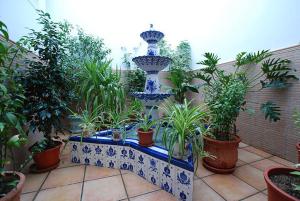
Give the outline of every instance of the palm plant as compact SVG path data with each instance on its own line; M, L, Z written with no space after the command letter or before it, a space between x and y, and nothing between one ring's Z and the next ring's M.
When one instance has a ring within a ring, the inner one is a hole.
M198 164L198 157L208 156L203 150L203 135L205 135L208 129L204 125L208 123L207 120L208 114L204 105L191 106L191 102L189 102L185 99L183 104L176 104L169 102L165 103L162 107L162 109L165 114L164 121L168 122L168 126L164 129L162 139L164 144L169 151L169 157L173 156L174 150L178 145L179 156L182 157L187 154L187 146L190 145L192 146L192 151L195 163Z
M289 86L289 80L294 79L298 79L295 75L291 74L292 69L289 66L290 61L286 59L275 58L271 58L272 54L267 50L263 50L256 53L249 53L243 52L237 55L235 64L234 65L234 71L230 73L226 73L224 70L220 69L217 65L220 58L216 55L212 53L204 53L205 60L198 62L206 67L201 69L196 73L195 77L205 82L204 88L205 100L213 116L212 124L211 127L216 138L222 140L231 140L230 134L235 134L235 123L240 111L243 110L247 110L245 96L248 91L259 91L266 88L275 89L281 89ZM276 104L270 101L268 101L261 105L261 111L265 114L265 118L275 122L280 120L280 109ZM258 67L259 71L253 74L248 73L256 67Z

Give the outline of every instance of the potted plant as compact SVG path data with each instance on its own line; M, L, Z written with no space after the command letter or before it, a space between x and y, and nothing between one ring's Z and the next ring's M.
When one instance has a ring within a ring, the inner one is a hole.
M52 138L53 131L57 132L62 130L61 122L60 121L67 108L68 94L64 71L62 67L62 56L65 52L64 47L65 38L67 33L63 25L52 21L49 14L42 11L38 11L39 16L38 23L42 25L41 31L31 30L31 33L21 39L21 43L26 47L33 50L39 57L28 60L28 66L25 70L22 79L26 98L24 106L24 113L26 116L29 127L28 133L38 131L43 134L44 139L39 142L36 142L30 149L33 154L35 165L31 166L31 170L39 172L48 171L57 167L60 161L59 157L60 153L61 142Z
M237 55L235 63L232 71L226 72L217 65L219 59L215 54L209 53L204 54L205 59L200 64L206 66L193 76L204 81L204 100L208 106L212 117L212 121L210 125L211 129L211 136L204 137L204 150L215 156L216 158L205 157L202 164L208 169L217 173L230 173L234 171L238 157L238 146L240 139L236 131L235 123L241 111L255 112L252 108L247 107L245 98L248 91L259 91L267 88L280 90L289 86L289 79L297 79L295 75L291 74L292 69L289 66L290 61L285 59L275 58L271 58L272 54L267 50L263 50L256 53L249 53L243 52ZM268 101L260 105L261 111L265 114L265 118L275 122L280 120L280 109L275 103Z
M148 114L139 113L138 127L137 131L139 140L139 145L143 146L144 147L149 147L154 145L153 138L154 129L152 128L157 124L157 120L151 119L151 118L152 109L151 109Z
M169 156L181 159L186 159L189 149L188 148L191 144L191 148L193 155L194 159L194 163L197 164L199 157L208 156L208 154L203 151L203 135L207 132L207 128L203 125L207 124L207 113L205 108L203 105L191 106L191 103L186 101L185 98L183 105L176 104L169 102L165 103L162 107L162 109L166 115L164 121L168 122L168 126L164 128L162 137L163 143L167 148L169 152Z
M268 200L271 201L280 201L278 200L287 201L299 201L300 197L300 173L299 169L291 168L276 167L272 167L264 171L264 178L267 184L268 194Z
M293 115L294 121L295 124L297 128L300 128L300 113L299 111L295 111ZM296 147L298 155L298 161L300 164L300 142L297 142Z
M115 141L119 141L123 139L125 139L126 135L126 131L125 124L128 120L128 116L126 112L124 111L120 111L122 112L111 112L109 113L110 125L106 125L109 126L110 126L112 133L112 139Z
M0 39L0 200L11 201L19 201L26 177L20 172L18 172L14 159L14 154L13 149L20 148L20 146L26 142L26 136L22 128L24 122L24 118L22 114L22 110L24 99L24 91L20 83L16 79L18 75L15 64L15 59L20 57L20 48L14 48L15 44L9 46L9 38L6 25L0 21L0 32L4 37ZM11 168L11 171L7 170Z

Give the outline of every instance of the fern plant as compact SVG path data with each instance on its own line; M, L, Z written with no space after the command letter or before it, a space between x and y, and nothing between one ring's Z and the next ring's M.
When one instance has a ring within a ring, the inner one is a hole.
M290 61L286 59L274 58L269 50L264 50L254 53L250 53L242 52L237 54L233 72L226 72L217 65L220 58L216 55L212 53L205 53L204 55L205 59L197 64L205 65L201 70L193 76L205 82L204 87L205 100L211 111L213 116L212 129L214 134L217 139L224 140L230 139L230 134L235 134L235 123L240 111L243 110L248 110L245 98L248 91L259 91L266 88L277 89L282 89L288 87L290 84L290 80L299 79L292 73L293 69L289 66ZM264 113L265 118L275 122L280 120L280 107L270 100L261 104L260 110ZM259 70L254 73L248 73L254 68L258 67Z

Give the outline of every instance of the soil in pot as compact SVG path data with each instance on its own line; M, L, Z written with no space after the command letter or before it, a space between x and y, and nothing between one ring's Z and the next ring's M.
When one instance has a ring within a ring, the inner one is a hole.
M115 141L120 141L122 139L121 132L119 131L113 131L112 135L112 139Z
M141 129L138 129L137 134L138 132L139 141L139 145L146 147L149 147L154 145L153 138L153 133L154 133L153 129L151 129L147 131L146 132Z
M46 144L48 145L44 151L35 153L33 155L33 159L35 163L35 166L31 166L33 167L39 172L48 171L56 168L57 167L58 167L60 160L59 156L60 154L60 148L62 144L62 142L58 141L51 141L53 142ZM31 152L32 148L32 146L30 149ZM32 171L34 171L33 168Z
M290 195L299 199L300 199L300 191L294 190L295 187L292 185L297 184L299 184L300 186L300 178L299 176L284 174L279 174L275 175L270 175L269 177L270 179L276 186Z
M3 181L0 185L0 190L1 188L0 194L4 194L5 196L0 197L0 201L20 201L20 197L23 187L24 187L25 177L22 173L18 172L14 172L16 174L13 174L13 172L7 172L6 171L4 178L4 183ZM10 182L15 181L13 180L18 180L18 182L17 186L13 187L14 186L8 186L4 184ZM4 185L6 186L1 186Z
M208 152L210 155L214 156L214 158L208 157L203 158L203 166L209 170L216 173L221 174L228 174L232 173L235 169L237 160L238 160L238 146L240 141L241 141L239 137L235 135L232 140L225 141L217 140L208 137L204 137L204 151Z

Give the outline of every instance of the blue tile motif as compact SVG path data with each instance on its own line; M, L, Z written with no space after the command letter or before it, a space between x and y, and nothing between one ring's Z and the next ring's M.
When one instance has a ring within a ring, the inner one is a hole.
M183 190L181 193L180 191L180 200L182 201L186 201L187 197L185 193L184 192Z
M120 169L125 170L133 171L133 165L131 164L123 163L120 167Z
M139 159L138 162L138 163L143 164L144 164L144 159L142 155L140 155L138 159Z
M133 160L135 159L135 155L133 151L131 150L129 150L129 158Z
M95 149L96 154L100 154L102 151L100 147L98 145Z
M170 193L172 193L172 187L169 186L168 182L167 182L163 184L162 184L161 188L166 191Z
M102 162L100 162L102 161L98 159L95 163L95 165L99 167L103 167L104 166Z
M74 144L72 147L72 151L77 151L77 145Z
M109 164L109 168L114 168L114 164L113 161L110 161Z
M90 160L88 158L85 158L84 162L85 160L85 165L89 165L90 164Z
M170 174L170 170L168 166L167 165L164 169L163 175L165 175L167 177L171 177Z
M150 93L152 93L157 89L156 82L150 79L148 80L147 81L146 90L150 91Z
M82 148L82 152L86 154L91 153L91 149L86 145Z
M141 168L138 173L138 175L144 178L145 180L145 175L143 170Z
M157 171L156 162L154 159L150 159L150 165L149 169L154 172L156 172Z
M112 157L116 155L116 150L114 150L111 146L107 151L107 153L106 151L107 156Z
M121 157L126 158L127 156L127 150L126 150L123 148L121 152Z
M152 176L151 179L152 184L156 185L156 178L155 180L154 176Z
M80 159L75 156L71 158L73 159L71 161L74 163L80 163Z
M185 173L185 171L183 171L179 174L177 174L177 180L182 184L186 185L190 185L190 178L188 178L188 177Z

